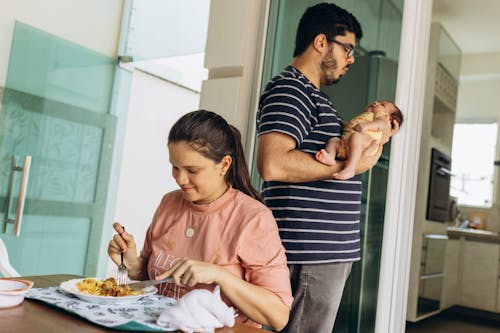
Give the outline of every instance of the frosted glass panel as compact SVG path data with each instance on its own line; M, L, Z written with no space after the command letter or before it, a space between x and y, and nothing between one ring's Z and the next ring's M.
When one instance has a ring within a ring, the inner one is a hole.
M15 73L15 75L8 75L6 86L11 89L41 97L104 113L108 112L115 69L115 60L20 22L16 22L9 63L9 73Z
M36 198L42 200L52 200L72 202L92 202L94 199L99 163L97 158L100 154L103 137L103 129L55 117L47 116L42 113L34 112L12 99L13 94L7 94L0 120L0 125L4 129L0 138L3 148L0 152L0 175L7 179L11 171L11 153L28 155L33 156L27 198ZM0 190L0 195L6 195L7 188L3 186Z
M85 256L87 249L87 244L90 228L90 220L85 218L63 217L54 217L31 215L24 216L23 227L23 238L18 238L11 235L11 225L7 229L7 233L1 237L9 251L10 260L14 265L20 262L25 263L20 267L15 267L21 275L66 274L84 275ZM64 266L60 264L64 262Z

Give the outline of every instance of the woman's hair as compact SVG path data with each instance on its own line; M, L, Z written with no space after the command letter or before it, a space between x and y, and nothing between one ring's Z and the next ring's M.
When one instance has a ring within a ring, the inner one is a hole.
M232 157L232 163L226 175L226 181L230 183L232 187L262 202L261 196L252 186L241 142L241 135L237 128L228 124L224 118L213 112L205 110L198 110L186 114L176 121L169 133L168 142L176 142L185 141L197 151L201 154L217 163L221 162L224 156L228 155Z

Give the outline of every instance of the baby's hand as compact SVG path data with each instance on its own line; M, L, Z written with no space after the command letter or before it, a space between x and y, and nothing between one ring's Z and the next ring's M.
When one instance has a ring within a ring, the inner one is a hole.
M361 123L359 123L354 126L354 130L358 132L362 132L366 129L366 125Z

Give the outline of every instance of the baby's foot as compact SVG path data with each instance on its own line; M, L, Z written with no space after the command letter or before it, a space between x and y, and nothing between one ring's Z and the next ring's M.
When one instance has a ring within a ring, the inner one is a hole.
M316 154L316 159L320 162L326 165L335 165L336 162L334 156L333 156L324 149L320 149Z
M333 174L333 178L341 180L346 180L351 178L354 177L355 173L355 169L345 168L344 169L338 172Z

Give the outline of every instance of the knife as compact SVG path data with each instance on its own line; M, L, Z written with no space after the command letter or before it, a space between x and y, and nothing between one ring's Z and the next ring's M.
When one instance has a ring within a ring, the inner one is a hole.
M123 285L129 287L133 290L140 290L157 284L166 283L170 283L174 281L171 277L167 277L167 278L160 280L146 280L132 283Z

